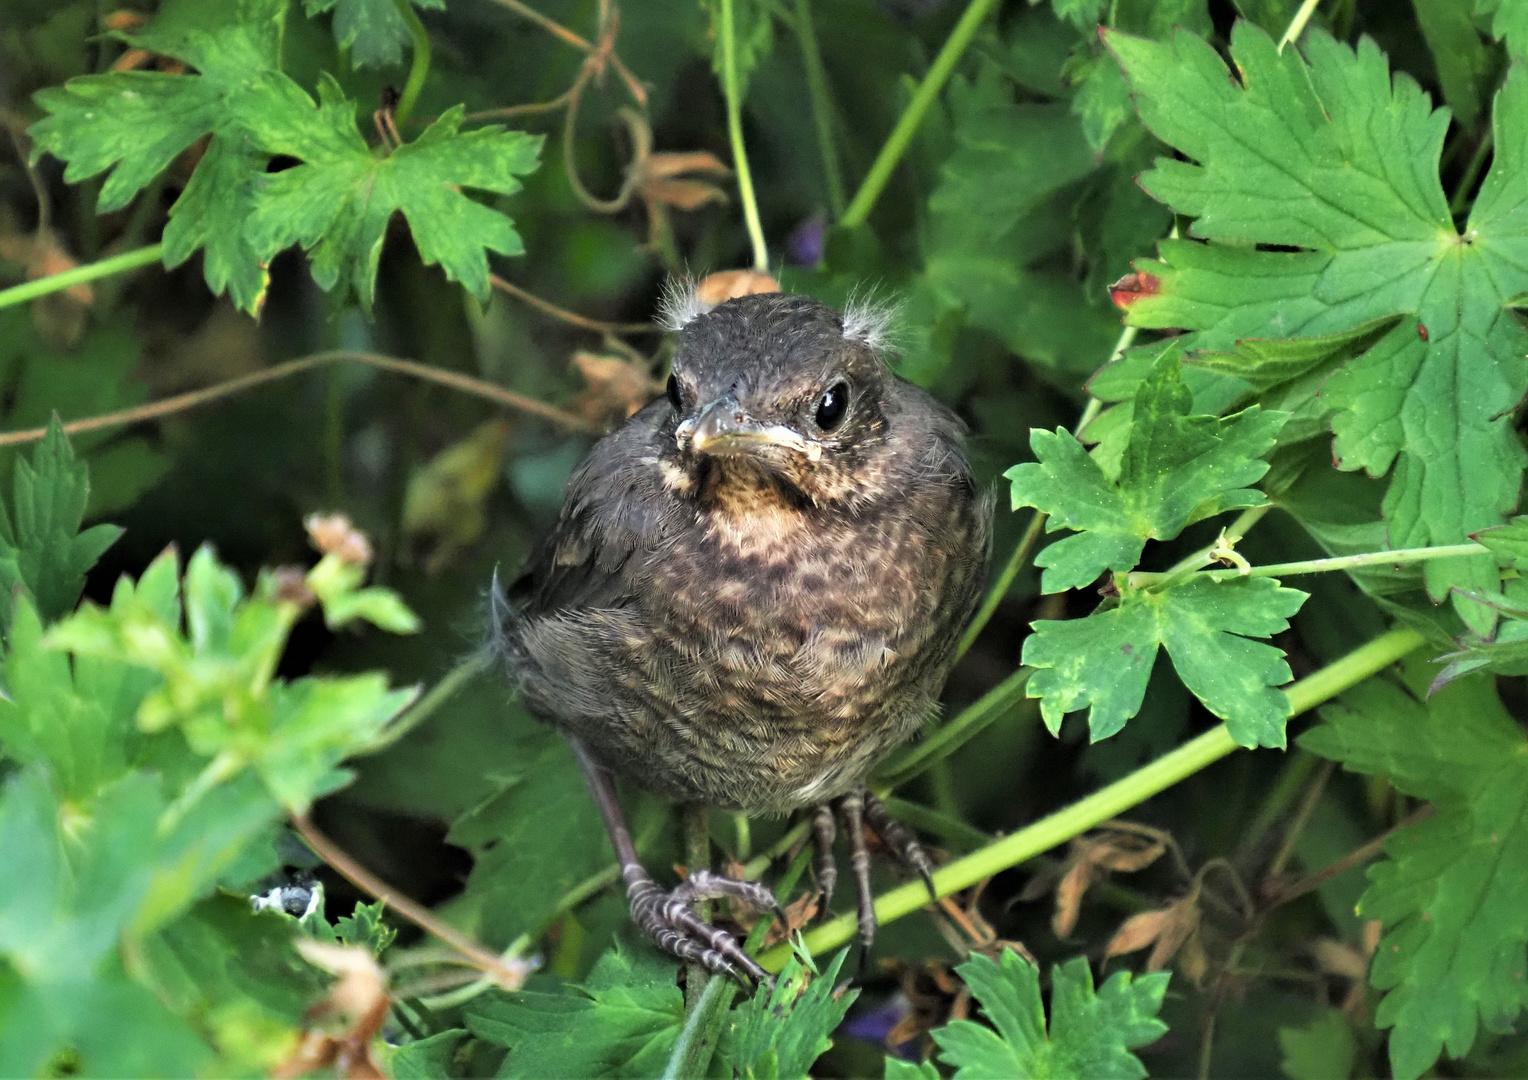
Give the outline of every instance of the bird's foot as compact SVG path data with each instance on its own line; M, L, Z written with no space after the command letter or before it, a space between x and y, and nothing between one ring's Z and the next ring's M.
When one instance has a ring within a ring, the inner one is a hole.
M779 910L773 893L759 882L725 878L700 869L673 890L663 891L638 864L626 868L630 908L633 921L660 949L684 961L699 964L711 972L729 975L746 984L749 979L764 986L771 982L770 976L742 947L730 933L708 923L692 910L692 905L705 900L733 898L759 911Z
M837 866L833 852L836 829L835 814L843 819L850 850L850 866L856 881L858 896L859 939L863 947L862 956L868 954L878 927L870 878L870 855L866 840L866 826L874 832L901 863L918 874L935 901L937 896L932 880L933 863L913 832L894 818L881 800L867 789L861 789L815 809L813 814L812 827L816 850L814 869L822 895L822 911L825 917L837 877Z

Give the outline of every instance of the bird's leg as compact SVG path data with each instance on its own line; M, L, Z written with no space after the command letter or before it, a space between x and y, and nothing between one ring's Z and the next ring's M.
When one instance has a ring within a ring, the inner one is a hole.
M641 864L620 807L610 774L576 737L568 737L614 847L626 886L631 914L635 923L660 949L684 961L696 963L713 972L728 974L742 982L751 979L765 985L771 978L729 933L704 921L690 907L701 900L729 897L739 899L760 912L778 908L771 891L761 883L723 878L704 869L693 870L687 880L671 891L661 890Z
M838 870L833 850L836 833L836 821L832 804L824 804L814 810L811 824L816 851L813 866L821 898L821 913L826 916L836 884Z
M902 863L915 871L924 883L932 901L937 902L939 898L932 879L933 864L912 830L893 817L882 801L867 789L864 793L864 821L893 852Z
M861 965L863 967L874 940L879 923L874 908L874 898L870 877L870 855L866 842L863 816L865 791L861 789L843 796L839 801L839 810L843 817L850 850L850 866L856 882L858 898L858 920L859 938L862 946Z
M837 877L837 867L832 854L835 809L843 819L850 849L851 867L856 880L859 902L859 937L867 952L873 942L878 926L869 876L870 857L865 837L866 826L878 836L901 862L919 875L934 901L938 899L932 879L933 864L913 832L894 818L881 800L865 787L819 807L813 811L812 828L817 849L814 867L823 897L823 915Z

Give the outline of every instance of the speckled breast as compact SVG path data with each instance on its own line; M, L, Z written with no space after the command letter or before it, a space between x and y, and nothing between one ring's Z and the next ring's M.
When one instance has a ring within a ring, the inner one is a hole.
M641 703L625 723L594 736L637 782L671 798L757 812L782 812L822 802L857 785L880 757L914 733L931 714L953 656L954 637L969 611L980 560L978 528L946 534L938 546L915 515L866 513L849 522L829 514L763 509L755 513L700 515L701 528L683 531L667 548L644 554L641 572L659 587L642 590L644 635L633 638L620 667L625 690Z

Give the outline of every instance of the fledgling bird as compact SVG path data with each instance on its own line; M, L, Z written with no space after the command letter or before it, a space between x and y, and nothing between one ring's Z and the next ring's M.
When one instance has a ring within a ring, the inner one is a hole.
M764 910L775 904L767 887L697 871L673 891L661 891L640 863L616 799L611 772L673 801L762 814L813 808L819 888L833 890L835 807L844 819L860 894L861 938L868 944L875 928L864 836L866 824L928 881L930 863L914 838L863 786L871 767L930 719L985 576L992 502L974 484L956 418L919 388L893 375L880 355L884 318L873 310L838 311L809 297L772 293L733 298L708 311L691 295L671 307L681 335L667 390L594 447L571 477L559 521L508 589L492 594L497 642L526 707L566 735L579 758L621 863L634 921L667 952L737 977L768 978L729 934L703 921L690 908L698 900L731 895Z

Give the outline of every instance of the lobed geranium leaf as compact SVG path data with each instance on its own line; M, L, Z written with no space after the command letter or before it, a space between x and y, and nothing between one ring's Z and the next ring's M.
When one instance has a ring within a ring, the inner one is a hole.
M164 236L165 263L172 267L205 248L204 277L215 293L227 289L238 307L257 314L265 301L266 267L277 252L297 242L311 251L313 277L327 290L342 282L370 310L382 238L394 211L403 211L421 256L484 300L489 288L486 251L518 255L524 248L510 218L467 197L462 188L510 194L538 163L541 138L489 126L461 134L463 109L450 110L415 139L386 156L375 156L356 127L355 106L327 74L320 82L318 103L280 69L280 30L286 7L284 0L246 0L238 19L214 30L150 31L131 40L191 65L195 73L118 72L82 77L38 93L37 101L49 115L29 129L37 152L47 151L67 162L66 179L76 182L109 170L98 204L101 211L122 207L200 137L212 137L183 193L172 208ZM384 6L403 25L392 0L340 0L335 28L374 58L388 32L377 21ZM268 175L267 166L278 154L297 158L301 165Z
M1380 920L1386 926L1371 969L1371 983L1385 993L1374 1018L1380 1027L1390 1028L1389 1053L1394 1076L1411 1080L1430 1068L1443 1051L1460 1058L1473 1046L1480 1027L1505 1034L1528 1002L1528 909L1521 901L1528 888L1528 739L1500 702L1492 677L1479 675L1456 679L1423 703L1413 691L1386 680L1369 679L1321 711L1323 724L1299 738L1301 747L1339 761L1352 771L1386 777L1398 790L1435 804L1434 816L1397 832L1385 842L1386 860L1369 869L1369 886L1357 905L1360 917ZM1413 689L1424 685L1429 672L1419 663L1408 672Z
M1026 685L1027 696L1041 698L1041 711L1048 728L1056 734L1066 713L1088 707L1090 736L1094 742L1118 732L1140 709L1159 647L1165 647L1183 683L1216 715L1224 719L1232 738L1242 746L1284 747L1289 704L1280 686L1293 677L1280 649L1251 639L1281 633L1308 595L1265 577L1221 582L1197 578L1158 591L1130 590L1116 606L1081 619L1034 622L1034 633L1024 641L1023 662L1038 668Z
M1229 509L1254 506L1266 501L1261 492L1250 488L1269 468L1261 458L1273 445L1286 414L1252 408L1229 418L1190 415L1191 394L1182 383L1177 349L1168 349L1136 392L1133 418L1118 480L1111 480L1074 437L1063 430L1031 432L1031 445L1039 461L1015 466L1004 474L1012 483L1013 507L1032 506L1048 514L1047 531L1067 528L1080 531L1045 548L1034 561L1043 568L1042 591L1049 593L1086 586L1106 570L1126 571L1136 566L1146 540L1175 538L1186 525Z
M1132 1050L1152 1043L1168 1030L1157 1017L1170 977L1165 973L1134 977L1129 972L1116 972L1096 992L1087 960L1080 957L1052 967L1051 1015L1048 1031L1040 991L1038 970L1011 949L1005 949L997 963L978 953L956 969L969 987L993 1028L968 1020L956 1020L932 1032L943 1062L956 1067L955 1080L1004 1080L1015 1077L1053 1078L1057 1080L1136 1080L1148 1074Z
M1323 393L1338 410L1339 467L1392 475L1383 511L1396 546L1458 543L1469 533L1501 522L1516 505L1525 459L1509 416L1528 388L1528 335L1509 311L1514 296L1528 289L1527 171L1522 167L1528 120L1528 75L1515 66L1495 101L1496 156L1463 232L1456 230L1437 174L1448 118L1407 75L1392 76L1383 53L1366 37L1353 50L1315 29L1305 37L1306 60L1294 48L1278 52L1268 34L1244 21L1231 34L1238 79L1206 41L1180 31L1169 45L1108 32L1147 127L1191 160L1161 160L1141 181L1152 194L1195 220L1190 231L1209 242L1164 242L1160 261L1138 263L1138 290L1124 297L1133 324L1193 330L1184 347L1227 351L1239 337L1323 336L1401 311L1417 316L1417 334L1410 340L1392 335L1330 379ZM1460 557L1426 563L1425 580L1433 599L1444 599L1452 587L1494 588L1496 569L1487 558ZM1480 633L1489 634L1495 613L1457 597L1456 608Z
M309 17L333 10L332 29L334 38L341 47L349 49L351 62L357 67L376 67L396 65L402 60L402 45L410 39L409 28L395 0L304 0L304 10ZM409 0L415 8L430 10L445 10L445 0Z

